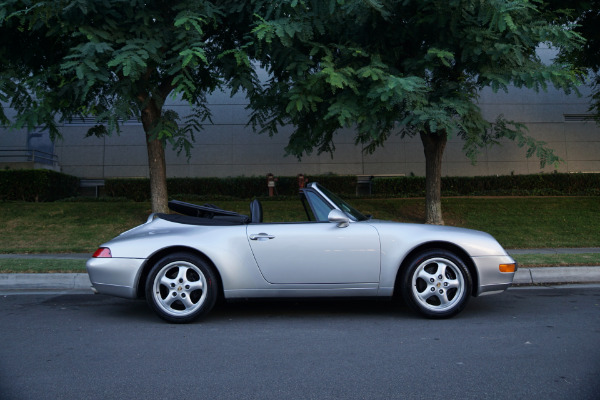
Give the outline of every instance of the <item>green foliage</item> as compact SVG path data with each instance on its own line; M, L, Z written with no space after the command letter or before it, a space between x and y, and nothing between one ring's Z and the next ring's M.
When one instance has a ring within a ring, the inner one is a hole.
M600 0L578 0L566 2L555 0L545 0L543 7L555 24L576 23L574 30L586 39L585 46L570 48L561 48L560 59L566 62L573 63L578 69L580 75L592 89L590 97L591 101L589 111L593 113L596 122L600 124L600 31L598 27L600 23Z
M148 201L150 198L150 183L149 179L141 178L126 178L122 179L105 179L105 193L107 197L126 198L139 202L144 201Z
M240 12L239 2L232 0L212 1L208 0L171 2L159 0L67 0L55 1L33 0L0 0L0 36L3 42L0 46L0 99L17 112L10 122L4 111L5 104L0 104L0 122L18 129L39 127L48 130L52 139L60 137L58 125L83 116L96 118L96 124L88 132L88 136L102 136L121 132L120 124L133 117L142 122L147 139L157 156L148 159L152 179L153 209L166 212L166 192L164 176L164 146L169 142L178 152L185 151L189 158L195 134L211 116L206 104L206 95L218 88L230 87L233 94L242 89L251 90L256 83L255 74L241 41L248 24L239 23L246 15ZM188 117L162 108L169 96L192 106L193 112Z
M500 116L493 122L484 120L476 104L479 91L485 87L506 91L510 87L544 90L550 85L568 91L578 83L576 71L567 63L542 64L535 50L540 43L566 49L578 48L582 40L570 24L548 24L538 9L538 3L523 0L508 2L489 0L446 1L434 0L373 1L347 0L283 1L258 19L253 31L259 44L257 56L273 78L250 98L253 106L252 125L260 131L275 135L282 124L292 124L295 128L286 151L299 157L312 152L334 152L336 130L350 127L356 130L355 142L369 153L382 146L390 135L414 136L420 133L462 137L465 141L465 153L474 161L480 148L498 143L504 136L527 148L527 156L539 156L542 165L560 160L544 143L530 138L523 126Z
M380 178L374 178L371 183L371 191L372 195L380 197L425 197L425 177L382 177Z
M242 85L248 90L255 81L253 69L249 62L241 63L244 53L237 43L239 33L229 25L238 22L232 17L226 18L234 2L191 1L165 2L161 1L83 0L50 1L32 0L8 0L0 2L0 34L3 38L0 55L3 61L0 71L0 99L17 112L15 119L10 122L0 107L0 121L16 128L43 126L50 131L53 138L61 136L57 125L83 116L95 116L97 124L88 134L98 136L120 132L120 123L134 117L142 121L149 140L159 139L189 153L195 131L202 128L202 123L211 119L205 104L207 94L229 83L236 92ZM170 110L162 110L169 95L194 106L192 116L182 117Z
M266 177L231 177L227 178L171 178L166 180L169 193L173 193L171 197L182 196L212 197L231 198L241 198L246 199L256 197L263 197L268 195L268 190ZM149 197L149 179L106 179L105 184L105 191L108 196L126 198L136 201L147 201ZM337 193L348 195L355 195L356 185L356 176L317 175L307 177L311 182L315 181L320 183ZM276 196L296 196L299 190L297 177L277 177L276 188Z
M519 175L495 176L461 177L442 177L441 188L442 196L600 196L600 174L572 174L555 173L551 174ZM424 197L424 177L382 177L373 179L372 186L372 195L380 197Z
M442 177L442 196L600 196L600 174L570 174L555 173L547 174L467 177ZM205 199L247 199L255 197L264 197L268 195L266 177L231 177L227 178L171 178L167 180L168 188L173 198L179 197ZM372 181L372 196L377 198L402 197L425 197L425 177L375 177ZM105 189L106 195L110 197L131 199L135 201L148 201L148 179L107 179ZM356 197L357 176L316 175L307 177L310 182L318 182L333 191L346 197ZM298 194L297 177L277 177L276 193L278 197L291 198Z
M0 201L22 201L45 202L53 201L77 195L79 186L79 180L77 177L49 170L41 169L35 170L0 170Z

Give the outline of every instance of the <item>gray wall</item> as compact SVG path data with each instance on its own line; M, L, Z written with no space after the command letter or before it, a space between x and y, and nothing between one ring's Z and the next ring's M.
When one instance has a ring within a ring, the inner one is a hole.
M247 117L245 100L239 97L232 99L225 95L214 95L210 99L214 125L207 125L204 130L196 135L196 141L189 163L184 154L178 155L169 149L167 153L167 174L172 177L263 175L269 172L282 176L301 174L406 174L425 175L425 168L422 144L418 138L391 137L384 148L379 149L372 155L363 154L354 144L353 133L349 130L340 131L335 138L336 151L333 158L328 154L306 156L300 162L293 156L284 157L284 149L292 128L284 128L279 134L272 137L256 134L246 125ZM524 149L507 140L502 145L483 149L474 166L462 151L463 142L456 138L450 138L444 157L443 174L451 176L536 173L543 172L600 172L600 130L594 122L567 122L564 116L571 117L587 113L588 97L567 96L554 90L543 93L515 89L507 93L492 93L490 89L483 92L479 103L487 119L494 120L498 114L526 124L531 135L546 142L565 161L556 168L553 164L540 169L538 158L526 158ZM130 177L148 177L147 158L143 131L140 124L125 125L121 135L105 138L84 138L86 126L65 126L62 130L65 139L56 143L55 149L63 172L89 178ZM184 105L172 104L172 108L183 114L187 111Z
M214 124L205 126L204 131L197 133L195 146L188 162L184 154L178 155L169 149L167 153L167 173L169 177L240 176L265 175L269 172L281 176L290 176L298 174L398 174L423 176L425 172L423 149L419 138L391 137L383 148L370 155L364 154L354 144L352 130L340 131L335 138L336 151L333 158L328 154L305 156L300 163L294 156L285 157L283 152L292 128L287 127L274 137L256 134L246 125L248 114L245 109L247 102L243 96L230 97L222 92L208 97ZM558 171L563 172L600 172L600 128L593 122L578 121L577 115L587 114L589 89L582 87L582 97L567 95L553 89L540 93L512 88L508 93L494 93L489 89L482 91L479 104L487 120L495 120L498 114L527 125L532 136L547 143L565 161L556 168L552 164L540 170L538 158L526 159L525 151L512 142L504 141L503 145L483 149L474 166L462 151L463 142L455 137L450 139L444 155L443 175L454 176L521 174ZM135 177L148 177L145 140L141 123L125 124L122 135L104 138L84 138L89 125L79 124L66 125L62 128L63 138L54 144L62 172L86 178ZM0 130L0 150L27 146L27 132L9 132ZM189 109L183 104L171 102L169 106L184 116ZM553 52L541 50L542 57L551 58Z

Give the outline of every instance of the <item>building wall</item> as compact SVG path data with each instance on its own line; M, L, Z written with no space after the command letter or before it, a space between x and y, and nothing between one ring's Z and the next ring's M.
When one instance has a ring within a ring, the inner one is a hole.
M293 156L285 156L285 147L292 129L288 126L272 137L256 134L246 124L248 115L244 99L239 97L231 99L224 95L214 95L209 99L214 124L206 125L204 130L196 134L196 140L189 161L183 153L178 155L169 148L167 152L167 174L172 177L233 176L264 175L269 172L282 176L299 174L399 174L423 176L425 172L425 163L422 145L419 138L403 138L392 136L384 147L371 154L365 154L354 143L353 131L341 130L335 137L336 150L333 157L327 154L304 156L300 162ZM526 150L507 140L503 140L502 146L493 146L482 150L475 165L462 153L463 141L458 138L450 138L444 155L443 174L450 176L524 174L543 172L600 172L600 128L592 121L566 121L565 117L581 115L587 113L588 101L586 97L568 96L553 90L543 93L515 89L507 93L492 93L491 89L482 92L479 104L487 120L494 120L498 114L526 124L531 135L546 142L565 161L557 166L549 165L542 169L536 157L526 158ZM64 139L54 144L63 172L88 178L131 177L148 177L145 141L141 124L124 125L122 135L103 138L85 138L86 126L65 126L62 130ZM170 107L182 114L186 114L187 106L173 103Z
M248 120L247 101L241 94L232 98L222 92L209 97L210 108L213 114L213 123L195 135L196 139L189 161L184 154L178 155L169 148L167 152L167 173L169 177L244 176L265 175L270 172L281 177L299 174L397 174L425 176L425 162L422 145L419 138L401 138L397 135L390 137L384 147L371 154L365 154L355 144L352 130L341 130L334 138L336 150L333 156L326 154L304 156L300 162L293 156L285 156L285 147L293 128L286 127L273 137L256 134L246 124ZM500 145L481 150L475 165L462 153L463 142L457 138L450 138L444 155L442 175L453 176L524 174L544 172L600 172L600 128L592 121L586 122L577 117L587 113L589 89L582 88L583 96L567 95L553 89L543 92L513 88L508 92L493 93L491 89L483 90L478 103L487 119L493 122L500 113L507 118L526 124L531 135L546 142L565 161L557 166L549 165L542 169L537 158L525 158L526 150L507 140ZM85 137L89 124L70 124L62 127L63 139L55 142L54 149L63 172L85 178L148 177L145 137L140 123L124 124L122 135L102 138ZM2 132L0 128L0 150L27 145L27 132ZM184 116L190 109L184 104L172 102L168 106Z

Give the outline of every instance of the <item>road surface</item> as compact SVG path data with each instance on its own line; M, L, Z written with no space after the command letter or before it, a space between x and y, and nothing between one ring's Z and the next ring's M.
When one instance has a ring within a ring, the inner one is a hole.
M309 301L246 302L220 305L203 321L187 325L172 325L159 320L143 302L86 294L36 294L0 296L0 398L4 400L39 399L135 399L139 398L200 399L473 399L492 398L597 399L600 390L600 285L556 288L513 288L503 294L472 299L464 312L451 320L425 320L396 303L371 301Z

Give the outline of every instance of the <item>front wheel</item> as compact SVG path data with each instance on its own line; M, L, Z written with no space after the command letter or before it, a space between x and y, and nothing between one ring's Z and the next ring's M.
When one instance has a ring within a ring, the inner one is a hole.
M151 269L146 282L145 292L147 301L151 309L166 321L174 323L187 323L207 314L213 307L217 298L216 278L212 269L204 260L191 254L183 253L176 253L165 257L158 261Z
M431 318L446 318L454 316L464 309L470 297L472 289L472 281L470 273L462 260L451 252L441 249L427 251L413 258L409 263L403 273L402 280L402 293L406 303L422 315Z

